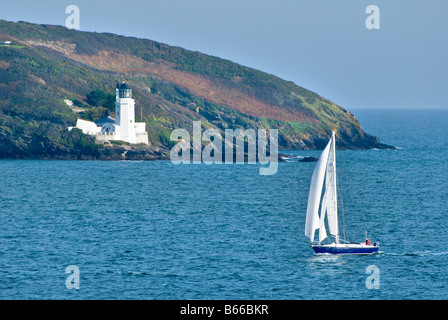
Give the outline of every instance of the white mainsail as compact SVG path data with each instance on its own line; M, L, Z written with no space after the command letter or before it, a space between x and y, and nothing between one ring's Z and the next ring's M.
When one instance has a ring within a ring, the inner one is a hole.
M326 178L327 212L327 218L329 229L330 234L336 238L336 242L338 242L339 231L338 228L337 202L336 171L335 143L335 135L333 131L332 136L332 145L330 149L329 158L327 166Z
M314 241L315 230L319 229L319 243L327 237L325 225L325 215L327 218L330 234L335 237L337 244L339 239L338 232L337 203L336 176L335 141L334 131L330 140L326 147L320 156L312 177L308 203L305 230L305 235ZM324 179L325 181L325 193L322 199L320 218L318 214Z
M325 215L327 207L327 191L326 191L322 200L321 209L321 213L319 223L319 243L323 241L327 236L327 234L325 226Z

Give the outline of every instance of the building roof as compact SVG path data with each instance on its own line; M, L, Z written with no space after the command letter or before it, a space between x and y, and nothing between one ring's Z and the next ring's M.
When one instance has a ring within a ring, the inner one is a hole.
M98 125L102 125L106 123L115 123L115 118L111 117L112 116L109 116L102 118L94 122Z

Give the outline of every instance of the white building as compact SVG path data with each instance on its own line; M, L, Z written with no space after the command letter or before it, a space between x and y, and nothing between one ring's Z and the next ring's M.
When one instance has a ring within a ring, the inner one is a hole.
M96 136L97 142L103 142L111 140L120 140L134 144L139 143L149 144L148 136L146 130L146 124L143 122L135 122L135 102L132 96L132 91L124 81L122 84L117 85L116 94L116 104L115 119L109 116L94 122L80 119L77 120L76 128L82 129L83 133Z

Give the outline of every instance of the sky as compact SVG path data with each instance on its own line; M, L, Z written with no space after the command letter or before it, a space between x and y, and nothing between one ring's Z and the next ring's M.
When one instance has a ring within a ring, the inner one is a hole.
M319 94L350 110L364 108L448 108L448 43L447 39L448 23L448 1L444 0L272 0L128 0L124 1L62 0L15 0L1 6L0 19L11 21L25 21L42 24L65 25L67 17L66 7L73 4L80 8L80 31L108 32L148 39L216 56L275 75ZM365 24L373 12L365 10L370 5L375 5L379 11L379 29L368 29Z

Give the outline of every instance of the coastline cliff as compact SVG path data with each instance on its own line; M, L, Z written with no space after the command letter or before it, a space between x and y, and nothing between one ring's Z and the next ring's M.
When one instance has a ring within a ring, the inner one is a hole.
M148 40L111 34L70 30L64 27L0 20L0 41L12 41L7 45L0 45L0 151L0 158L33 159L114 159L125 152L125 158L165 159L174 143L170 139L170 132L178 127L191 131L192 121L201 121L203 128L216 128L222 132L226 129L279 129L279 149L306 150L324 148L332 129L337 129L339 149L376 149L394 148L380 142L378 138L364 132L359 122L351 112L311 91L272 75L223 59ZM117 80L125 80L133 86L136 103L136 121L146 123L150 147L135 146L121 152L124 146L111 145L107 146L97 145L93 138L76 131L68 132L67 127L75 125L77 119L94 120L114 114L114 88Z

